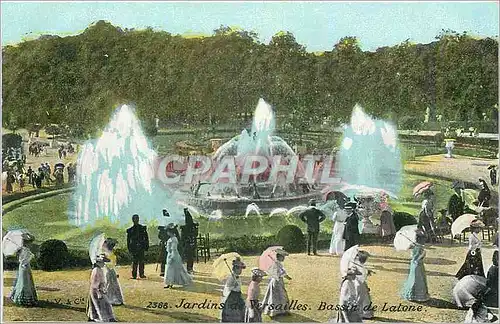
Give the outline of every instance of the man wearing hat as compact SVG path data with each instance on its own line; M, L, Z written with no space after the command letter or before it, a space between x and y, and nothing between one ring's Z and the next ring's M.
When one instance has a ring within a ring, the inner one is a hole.
M448 213L451 217L453 221L460 216L464 214L465 204L465 202L462 195L463 184L461 181L455 180L452 185L452 189L454 189L454 194L450 197L448 205Z
M356 202L348 202L344 208L348 215L346 219L345 229L344 232L343 237L345 240L345 252L351 247L358 244L360 235L359 230L359 218L355 210L356 206L357 206Z
M311 253L311 246L314 255L317 255L317 246L318 236L320 228L320 223L325 220L326 217L322 211L316 208L316 202L313 198L309 202L310 208L307 209L300 214L300 218L303 222L307 223L307 228L308 236L307 245L308 255L312 254Z
M132 268L132 279L137 279L137 268L139 268L139 274L140 278L147 278L144 274L144 254L149 248L149 240L146 226L140 225L139 222L139 217L137 214L133 214L132 220L134 225L127 230L127 247L132 256L133 261Z

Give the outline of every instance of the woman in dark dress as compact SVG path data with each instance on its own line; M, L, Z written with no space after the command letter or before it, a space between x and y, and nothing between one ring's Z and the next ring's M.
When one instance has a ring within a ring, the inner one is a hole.
M453 184L452 189L454 189L455 193L451 196L448 205L448 213L451 217L453 221L460 216L464 214L465 204L465 202L462 195L462 189L459 182L456 180Z
M491 195L490 190L484 179L479 179L479 181L481 188L477 199L478 201L477 203L479 207L489 207L489 202L491 198Z
M485 304L490 307L498 308L498 250L494 251L492 260L493 264L488 271L486 284L489 289L485 297Z
M485 276L482 262L481 249L482 244L480 240L477 235L480 231L482 226L484 228L484 223L479 220L475 220L470 224L471 233L469 236L469 248L466 257L465 262L457 273L456 276L459 280L468 275L474 275Z

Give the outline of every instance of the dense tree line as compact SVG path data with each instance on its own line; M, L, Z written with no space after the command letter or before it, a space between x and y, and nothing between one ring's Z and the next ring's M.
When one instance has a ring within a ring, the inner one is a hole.
M288 31L274 35L268 45L261 43L255 33L222 26L209 37L187 38L163 31L122 29L100 20L78 35L69 37L47 36L3 48L3 124L7 127L29 127L33 124L66 124L78 134L93 133L105 124L114 108L120 103L131 102L137 106L139 117L150 122L157 116L163 121L206 125L210 122L227 123L253 111L260 96L275 106L276 111L295 127L304 129L327 115L341 121L347 120L355 103L359 103L369 112L378 117L397 119L410 116L422 119L428 106L431 110L431 119L438 114L449 120L473 121L482 120L484 112L491 118L496 118L498 97L498 40L490 38L478 39L451 31L443 31L431 44L413 44L407 41L396 46L379 48L374 52L361 51L357 37L344 37L328 51L320 54L307 52Z

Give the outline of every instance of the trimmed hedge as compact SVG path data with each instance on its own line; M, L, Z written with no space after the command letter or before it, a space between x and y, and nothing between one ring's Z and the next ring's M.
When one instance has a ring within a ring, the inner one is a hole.
M49 271L60 270L67 266L70 256L68 249L66 245L63 241L53 239L43 242L40 247L40 253L37 260L39 266L41 270Z
M282 228L278 231L277 237L278 245L283 246L285 250L292 253L296 253L305 251L306 245L306 241L304 235L299 227L292 225L287 225Z

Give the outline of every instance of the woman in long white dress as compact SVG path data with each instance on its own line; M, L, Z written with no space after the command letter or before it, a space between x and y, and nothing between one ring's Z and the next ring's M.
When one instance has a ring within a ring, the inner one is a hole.
M345 226L345 222L347 217L347 214L343 208L339 208L334 212L332 220L334 221L334 223L331 240L329 251L330 254L335 255L342 255L344 251L345 245L345 239L343 238Z
M116 322L112 307L107 297L106 282L103 270L105 263L110 261L104 254L100 254L97 258L92 270L90 281L90 288L87 306L87 314L89 321L104 322Z
M262 303L264 307L263 312L271 317L288 313L289 312L287 308L289 300L285 287L283 278L291 280L283 266L282 262L283 262L288 253L280 248L276 252L276 259L275 261L268 270L268 275L270 276L270 280Z
M178 251L178 240L173 229L168 227L167 231L167 235L169 236L166 246L167 257L166 264L164 280L165 288L173 288L173 285L179 285L183 286L188 285L192 283L192 279L187 270L184 266L182 259Z

